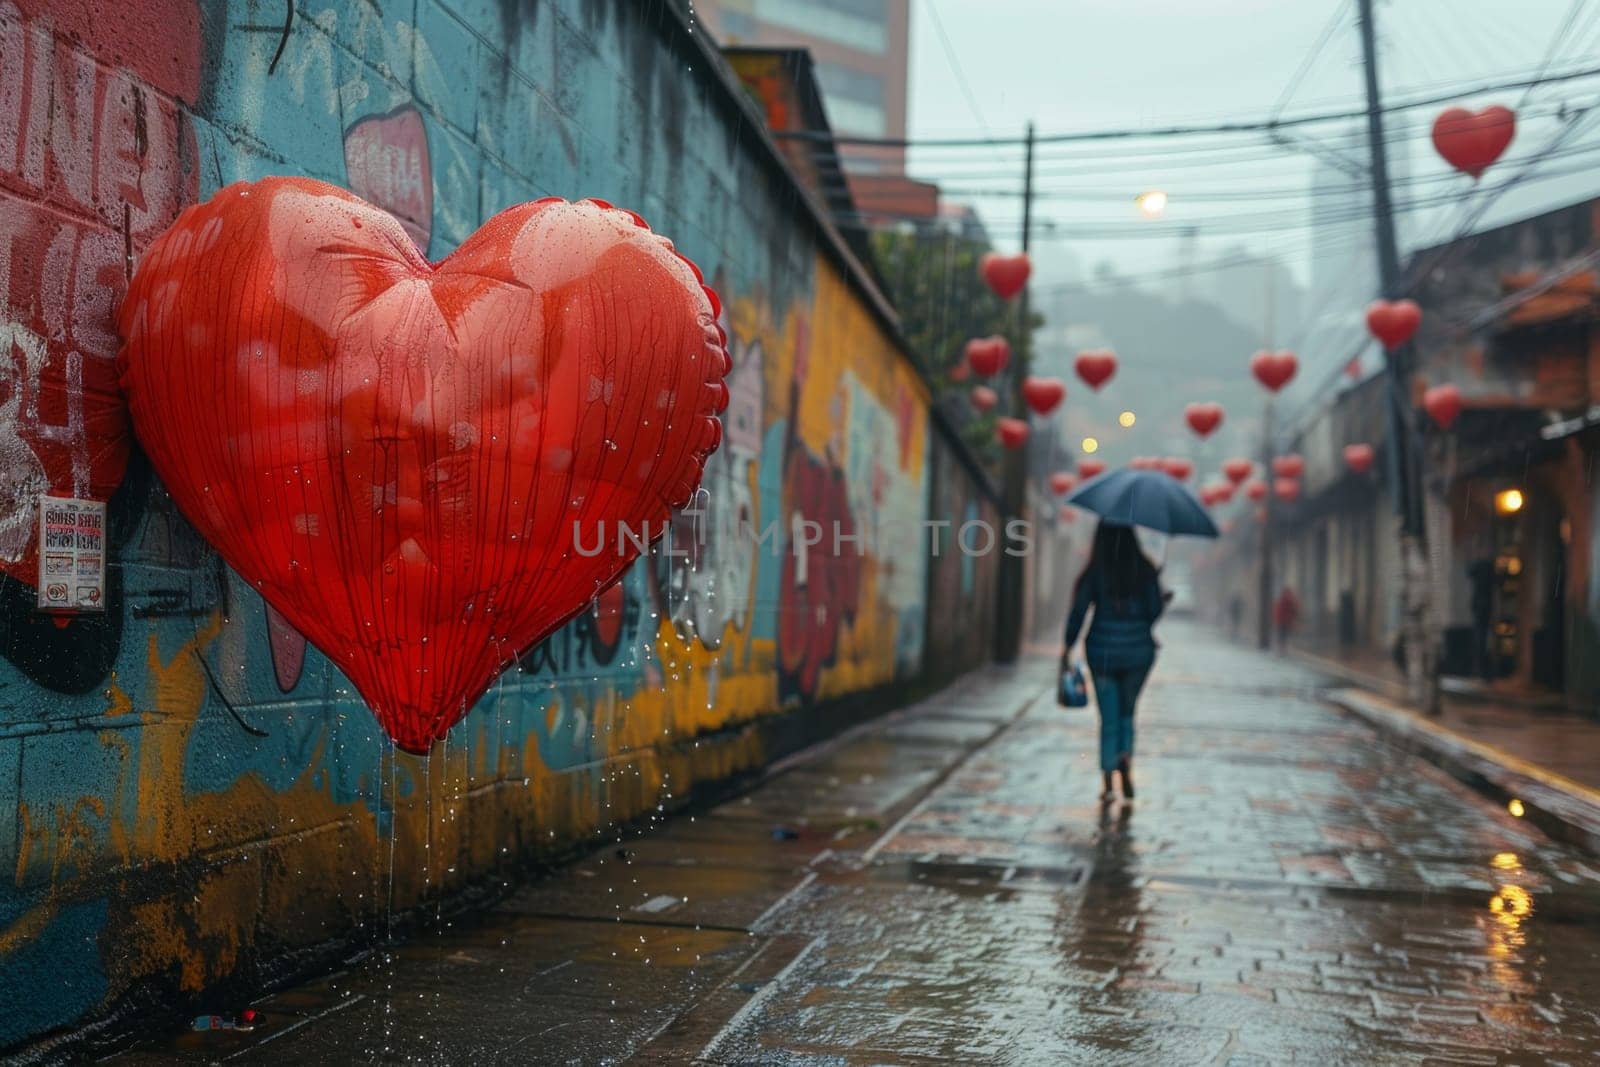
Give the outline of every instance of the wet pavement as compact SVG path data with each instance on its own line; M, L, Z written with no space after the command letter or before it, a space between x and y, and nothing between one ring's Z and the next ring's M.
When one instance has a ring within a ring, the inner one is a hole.
M353 963L347 971L263 1002L266 1024L252 1033L193 1034L118 1057L116 1062L385 1063L1156 1064L1527 1064L1600 1062L1600 863L1557 843L1316 699L1323 680L1305 666L1227 645L1203 631L1175 627L1138 712L1137 804L1099 805L1093 711L1061 711L1049 700L1050 663L976 673L928 701L849 734L739 799L590 857L478 916Z

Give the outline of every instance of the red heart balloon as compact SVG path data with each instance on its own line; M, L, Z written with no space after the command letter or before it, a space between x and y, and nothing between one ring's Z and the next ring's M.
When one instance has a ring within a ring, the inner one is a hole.
M1288 477L1281 477L1274 480L1273 491L1278 498L1286 502L1291 502L1297 499L1300 493L1300 484L1296 479Z
M1477 178L1502 155L1514 137L1516 118L1514 112L1504 106L1494 105L1475 113L1459 107L1452 107L1440 113L1433 124L1432 139L1436 149L1445 160L1457 169Z
M1414 335L1420 324L1422 315L1420 307L1412 300L1407 299L1393 302L1383 300L1375 301L1369 305L1366 314L1366 322L1372 335L1390 350L1400 347Z
M1221 469L1231 483L1236 485L1246 480L1253 473L1254 465L1250 459L1241 457L1237 458L1231 458L1223 462Z
M1294 377L1298 366L1297 357L1291 352L1286 350L1275 352L1263 350L1257 352L1250 361L1250 369L1259 382L1270 391L1276 393Z
M1374 448L1370 444L1358 443L1345 446L1343 450L1343 456L1347 466L1350 470L1358 474L1364 474L1371 470L1375 456Z
M1009 300L1022 290L1031 274L1031 262L1026 252L1004 257L991 251L980 258L980 272L991 289L1003 300Z
M1422 405L1440 429L1449 429L1462 411L1462 399L1458 388L1451 383L1426 389Z
M1049 483L1052 492L1058 495L1064 495L1072 490L1077 485L1077 476L1070 472L1058 471L1050 474Z
M1059 378L1030 377L1024 380L1022 387L1023 397L1028 406L1038 415L1047 415L1057 407L1066 396L1066 388Z
M1029 434L1029 425L1021 419L1002 417L996 420L996 437L1005 448L1014 450L1023 446L1027 441Z
M1271 466L1274 474L1282 478L1297 478L1304 472L1304 458L1296 452L1273 458Z
M972 371L970 366L964 358L952 366L948 375L948 380L952 383L961 383L966 381L970 378Z
M636 216L598 201L540 200L498 214L437 266L423 258L393 216L332 185L299 177L228 186L183 214L148 250L122 303L120 368L136 433L179 509L230 565L348 676L400 749L422 754L459 719L504 667L590 603L639 553L617 528L658 530L699 485L704 458L718 446L728 364L715 298L693 266Z
M968 341L965 347L967 361L974 371L983 377L992 377L1005 368L1009 361L1010 349L1008 342L998 334L985 338L976 338Z
M1224 409L1220 404L1213 402L1189 403L1184 410L1185 419L1192 430L1204 440L1222 424L1224 417Z
M1190 460L1180 457L1167 457L1159 461L1161 469L1171 476L1181 481L1187 480L1193 473L1194 466Z
M1092 479L1105 471L1106 467L1104 462L1096 459L1081 459L1077 466L1079 476L1084 479Z
M972 388L969 394L969 398L974 408L981 412L986 412L993 409L998 404L998 396L993 389L986 386L979 385Z
M1103 350L1087 350L1079 353L1075 360L1075 373L1096 392L1117 371L1117 359L1112 351Z
M1214 494L1218 502L1223 503L1227 503L1231 501L1234 495L1235 487L1232 482L1222 482L1214 483Z
M1265 482L1259 479L1252 479L1243 486L1244 490L1248 499L1252 501L1259 502L1265 498L1269 490Z

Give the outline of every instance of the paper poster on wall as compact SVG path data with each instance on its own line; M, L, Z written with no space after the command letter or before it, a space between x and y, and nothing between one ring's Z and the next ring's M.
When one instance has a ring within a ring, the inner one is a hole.
M42 495L40 499L39 561L40 576L37 588L37 606L41 611L71 613L104 611L106 506L105 502Z

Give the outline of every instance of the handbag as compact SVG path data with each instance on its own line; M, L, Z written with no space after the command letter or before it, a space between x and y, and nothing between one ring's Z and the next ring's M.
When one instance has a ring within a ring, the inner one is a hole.
M1087 683L1081 663L1074 662L1069 666L1063 665L1058 679L1057 700L1059 705L1066 708L1085 708L1089 701Z

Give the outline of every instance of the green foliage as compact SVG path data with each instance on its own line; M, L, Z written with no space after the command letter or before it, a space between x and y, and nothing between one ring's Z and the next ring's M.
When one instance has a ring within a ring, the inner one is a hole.
M997 470L1001 451L994 437L994 418L1010 410L1017 353L1024 349L1019 327L1020 301L1004 302L992 292L979 274L979 259L992 248L986 243L950 233L880 231L873 235L874 252L911 346L926 362L936 399L960 426L963 438L992 470ZM951 381L951 372L964 363L964 347L969 338L1004 335L1013 347L1012 369L992 380ZM999 410L986 414L975 411L966 397L972 386L986 383L1000 395ZM1043 319L1033 314L1031 324L1035 330Z

